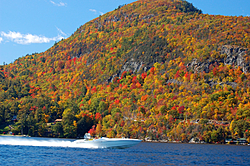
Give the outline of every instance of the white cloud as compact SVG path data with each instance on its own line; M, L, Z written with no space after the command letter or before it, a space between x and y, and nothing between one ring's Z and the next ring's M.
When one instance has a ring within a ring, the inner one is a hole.
M67 36L67 34L62 31L62 30L57 27L56 27L60 34L64 35L62 36Z
M5 38L8 40L10 40L16 43L20 44L24 44L39 43L48 43L52 41L62 40L60 39L65 38L60 35L56 36L57 37L48 38L48 37L29 34L22 34L19 32L15 32L9 31L8 33L2 32L1 31L2 41L4 37Z
M102 15L105 14L103 12L95 10L96 9L89 9L89 11L94 12L96 15L98 13Z
M0 43L4 40L2 39L4 38L0 37Z
M50 1L51 3L56 6L66 6L68 4L66 3L61 2L57 3L51 0Z
M90 9L88 10L95 13L98 12L94 9Z

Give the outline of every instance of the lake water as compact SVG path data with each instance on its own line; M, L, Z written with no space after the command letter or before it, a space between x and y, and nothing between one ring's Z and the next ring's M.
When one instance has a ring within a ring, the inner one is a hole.
M65 139L30 138L10 137L4 137L0 137L0 165L44 165L48 166L61 165L133 165L207 165L250 165L250 146L222 145L198 144L185 144L163 143L148 143L142 142L133 147L125 149L96 149L73 147L73 140Z

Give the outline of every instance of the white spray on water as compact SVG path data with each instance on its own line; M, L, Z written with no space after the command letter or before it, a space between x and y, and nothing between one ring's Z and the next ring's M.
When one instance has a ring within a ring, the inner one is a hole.
M62 139L48 138L40 138L28 137L10 136L0 136L0 145L11 145L30 146L40 146L59 147L64 147L83 148L96 148L96 147L87 143L78 144L73 140Z

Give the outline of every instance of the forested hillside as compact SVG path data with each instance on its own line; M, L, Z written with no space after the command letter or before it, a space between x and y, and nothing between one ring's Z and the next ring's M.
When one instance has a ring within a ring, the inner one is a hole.
M79 27L70 37L59 42L45 52L24 56L7 65L0 66L0 114L1 132L6 132L10 130L15 134L27 134L31 136L65 137L72 138L81 137L88 131L93 135L112 137L125 137L156 140L174 140L186 142L194 138L210 143L219 142L224 142L226 138L246 138L250 143L250 69L249 65L250 51L250 17L238 17L202 14L202 12L186 1L178 0L141 0L130 4L120 6L113 11L105 14Z

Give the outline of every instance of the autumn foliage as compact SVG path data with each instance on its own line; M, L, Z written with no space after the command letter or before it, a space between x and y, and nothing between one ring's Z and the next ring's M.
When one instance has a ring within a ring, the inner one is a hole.
M185 1L157 0L144 0L128 4L88 22L77 29L72 36L57 43L45 52L28 55L20 58L8 65L0 66L0 124L14 123L13 133L21 134L21 125L23 134L34 136L67 137L83 137L84 133L88 132L92 135L112 137L150 138L155 140L166 139L186 142L192 138L196 137L207 142L222 142L227 138L250 138L250 74L244 71L242 66L235 64L230 65L223 63L228 55L220 53L222 46L236 46L246 50L243 57L247 64L250 53L250 17L237 17L203 14L191 4ZM206 70L201 70L199 64L208 64ZM198 63L191 68L190 65L195 59ZM12 120L13 116L17 116L17 123Z

